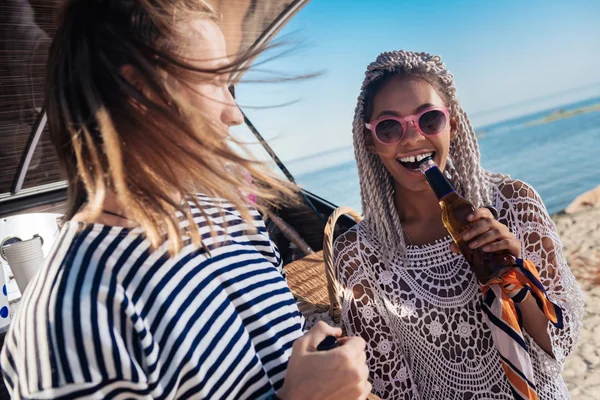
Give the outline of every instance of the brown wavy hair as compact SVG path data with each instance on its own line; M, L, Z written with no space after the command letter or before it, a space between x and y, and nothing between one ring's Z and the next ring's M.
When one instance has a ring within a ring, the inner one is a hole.
M63 6L60 25L50 50L47 74L47 110L52 140L68 179L68 206L65 219L70 219L85 206L85 220L92 222L100 215L107 191L115 192L118 201L141 227L154 248L170 239L170 251L173 255L181 249L184 235L190 236L196 245L202 244L188 201L176 200L182 198L197 203L196 193L222 198L237 207L248 222L251 218L246 197L251 193L260 200L261 207L271 207L283 201L295 201L295 189L292 185L273 177L264 165L252 159L248 152L242 155L231 148L231 141L236 142L223 127L203 116L202 110L190 108L175 88L211 76L229 74L240 71L245 62L255 57L259 51L246 52L224 67L216 69L203 69L192 65L183 54L187 38L183 22L200 18L215 20L215 13L204 0L70 0ZM140 89L122 74L125 67L132 70L142 79L144 90ZM190 223L184 233L176 212L181 212ZM248 170L254 181L252 185L242 173L231 173L243 169Z

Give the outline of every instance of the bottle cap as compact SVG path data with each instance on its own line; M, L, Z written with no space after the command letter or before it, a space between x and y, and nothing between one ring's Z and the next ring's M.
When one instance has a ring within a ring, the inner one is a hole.
M433 160L432 157L426 157L419 162L419 169L420 169L422 173L424 173L430 169L436 166L436 164Z

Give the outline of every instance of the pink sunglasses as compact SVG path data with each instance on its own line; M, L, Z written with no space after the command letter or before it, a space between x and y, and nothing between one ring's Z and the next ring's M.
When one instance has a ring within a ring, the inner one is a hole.
M398 143L402 138L407 130L409 121L423 136L435 136L441 133L446 127L448 123L450 112L448 107L432 107L424 110L417 114L411 115L404 117L384 116L370 123L366 123L364 126L372 132L376 140L383 144L388 145Z

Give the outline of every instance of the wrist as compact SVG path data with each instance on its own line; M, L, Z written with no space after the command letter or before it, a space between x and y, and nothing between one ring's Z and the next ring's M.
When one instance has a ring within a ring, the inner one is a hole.
M270 395L272 396L267 399L272 400L292 400L292 397L288 389L285 384L276 392L277 393Z

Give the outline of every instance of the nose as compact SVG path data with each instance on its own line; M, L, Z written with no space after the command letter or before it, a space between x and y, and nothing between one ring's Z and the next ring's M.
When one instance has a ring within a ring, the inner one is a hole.
M407 125L407 129L402 138L400 144L407 147L412 147L416 145L425 140L425 138L418 130L415 125L415 121L411 120Z
M226 90L226 100L224 103L224 107L222 111L220 116L221 122L230 127L239 125L244 122L243 114L237 105L233 96L229 90Z

